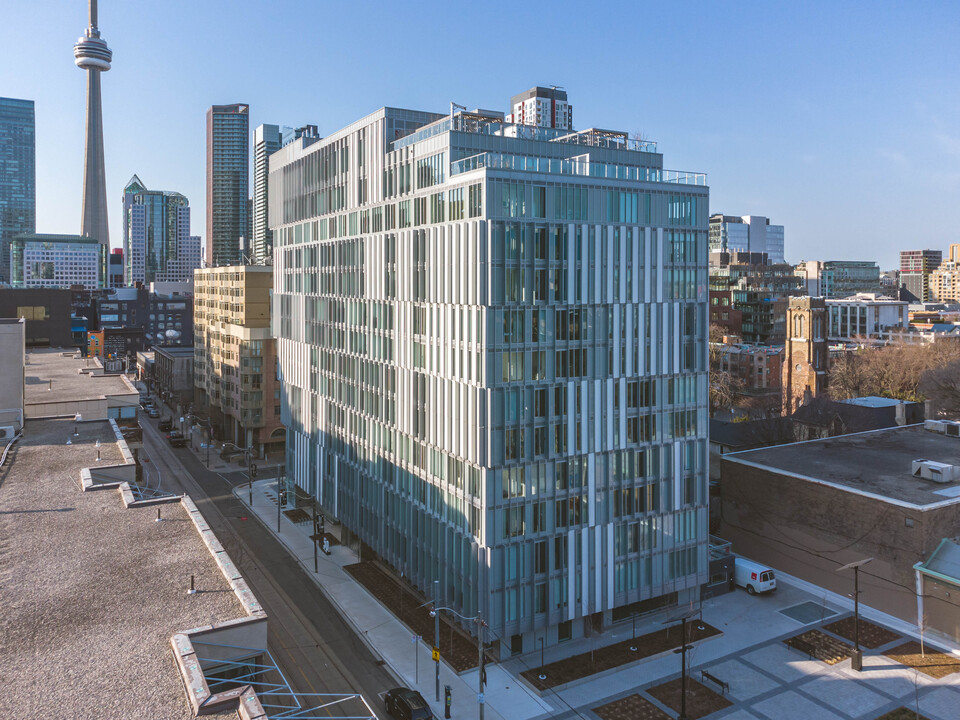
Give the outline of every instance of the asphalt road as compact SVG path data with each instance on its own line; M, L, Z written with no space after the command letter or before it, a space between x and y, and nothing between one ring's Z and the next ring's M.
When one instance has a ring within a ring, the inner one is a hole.
M150 459L150 484L155 485L158 479L164 490L189 493L268 614L268 647L294 691L308 693L331 693L360 692L378 715L384 714L379 695L398 684L280 543L253 517L248 518L244 507L231 493L231 483L216 472L209 471L187 448L172 449L156 426L157 420L142 417L144 451Z

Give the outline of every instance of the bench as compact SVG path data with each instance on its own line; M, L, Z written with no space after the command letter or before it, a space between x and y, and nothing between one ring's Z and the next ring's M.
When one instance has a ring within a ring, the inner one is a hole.
M729 691L729 684L706 671L701 670L701 674L702 680L708 680L712 682L716 685L721 688L722 695Z

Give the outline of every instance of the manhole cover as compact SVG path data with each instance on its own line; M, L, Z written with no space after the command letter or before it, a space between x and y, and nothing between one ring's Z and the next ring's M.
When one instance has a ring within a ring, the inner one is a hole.
M809 624L822 621L837 614L838 613L826 607L825 605L811 601L807 601L787 608L781 609L779 612L796 621L802 624Z

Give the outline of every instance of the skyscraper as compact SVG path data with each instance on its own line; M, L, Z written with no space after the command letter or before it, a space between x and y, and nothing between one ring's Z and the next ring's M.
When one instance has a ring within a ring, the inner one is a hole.
M111 69L112 52L102 38L98 27L97 0L89 0L89 26L74 47L75 64L87 72L87 110L81 235L97 239L104 247L109 247L109 231L108 226L101 101L101 73Z
M298 138L318 139L317 125L307 125L296 129L266 124L257 127L254 132L254 157L251 235L250 240L252 264L261 264L272 255L273 242L268 220L268 196L269 156L281 147Z
M199 239L190 235L190 207L186 197L177 192L148 190L135 174L125 187L123 201L124 223L124 284L160 282L192 282L193 271L199 267Z
M10 240L18 234L35 233L36 197L35 166L35 114L33 101L0 97L0 282L10 282Z
M206 262L213 266L237 264L241 257L241 239L248 241L249 172L249 108L247 104L213 105L207 112L206 209Z
M274 228L274 320L282 382L281 420L287 427L287 476L342 523L344 543L362 541L424 592L467 618L481 612L505 654L530 652L541 637L550 645L592 633L634 613L691 605L709 578L707 464L707 189L704 175L666 170L654 143L630 140L624 132L522 127L504 122L503 114L479 111L445 115L386 107L312 144L290 143L271 158L270 226Z
M272 248L272 236L267 219L269 156L280 148L281 136L279 125L264 124L257 127L254 132L254 153L253 176L251 259L254 264L261 264Z

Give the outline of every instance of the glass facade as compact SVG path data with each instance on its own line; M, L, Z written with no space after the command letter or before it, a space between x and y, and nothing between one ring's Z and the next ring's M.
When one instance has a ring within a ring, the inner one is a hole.
M10 255L10 241L17 235L34 233L36 229L35 150L35 114L33 101L0 97L0 282L11 282Z
M554 644L621 617L615 609L662 597L669 606L694 600L707 577L707 234L708 190L702 175L663 171L661 155L585 134L530 139L498 117L466 114L449 117L386 108L313 145L285 148L271 175L270 221L274 232L274 323L282 383L282 420L287 426L287 474L343 523L347 540L362 541L431 598L436 580L441 603L469 617L480 611L504 649L532 650L535 636ZM464 162L476 156L530 158L529 162ZM417 130L420 141L402 140Z
M245 104L211 106L207 113L207 129L206 190L207 194L206 223L207 262L213 266L237 264L241 258L241 238L249 239L248 213L249 209L249 107Z
M147 190L138 177L134 176L125 188L123 201L124 215L124 271L125 283L128 287L136 282L147 284L154 282L191 282L194 270L200 267L199 240L190 236L190 210L187 198L176 192Z

